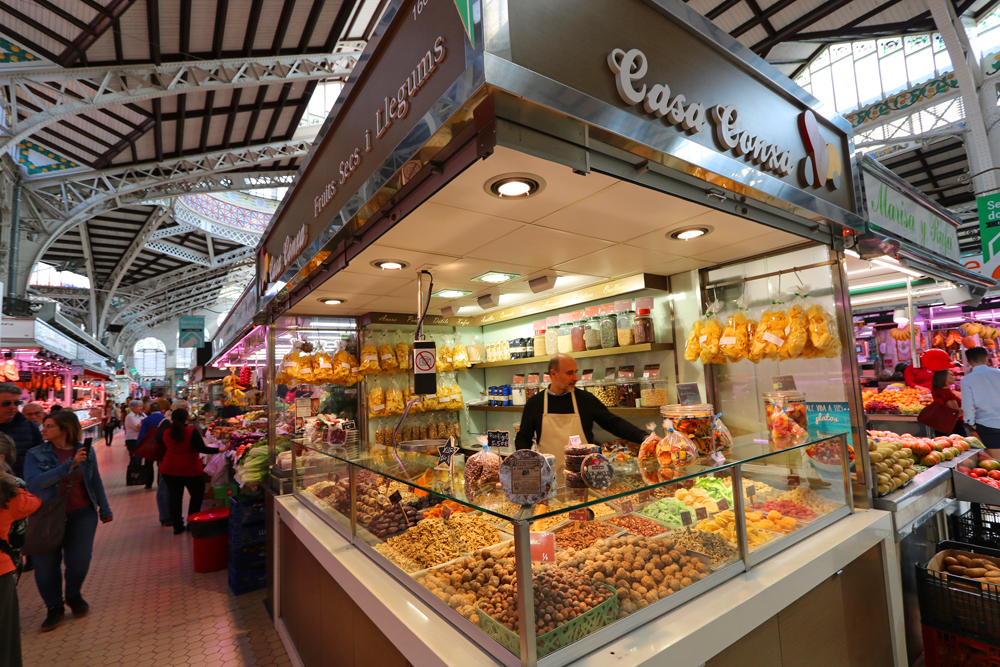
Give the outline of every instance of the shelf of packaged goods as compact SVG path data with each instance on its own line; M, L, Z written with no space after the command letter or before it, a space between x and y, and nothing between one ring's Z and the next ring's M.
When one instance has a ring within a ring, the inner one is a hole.
M671 343L649 343L643 344L605 349L575 352L568 353L575 359L614 356L618 355L673 350L675 346ZM472 369L525 365L546 363L553 357L549 356L536 356L529 358L494 362L478 363L472 365Z
M609 411L613 414L623 416L655 416L660 415L660 407L637 408L621 407L608 407ZM519 413L523 412L524 406L502 406L498 407L484 406L470 406L469 410L475 411L496 412L514 412Z

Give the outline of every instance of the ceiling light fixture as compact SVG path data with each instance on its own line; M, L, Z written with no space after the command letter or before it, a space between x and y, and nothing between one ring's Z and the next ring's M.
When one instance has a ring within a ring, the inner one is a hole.
M401 270L408 267L409 263L399 260L376 260L369 263L374 267L383 270Z
M896 324L905 325L909 323L909 319L902 308L894 309L893 320Z
M441 316L449 318L456 316L456 311L453 307L445 307L441 309Z
M537 294L552 289L555 285L558 278L551 275L545 275L529 280L528 284L531 292Z
M667 238L673 240L688 241L708 235L715 229L710 226L701 225L694 227L685 227L677 229L667 234Z
M346 302L346 300L337 298L321 298L317 300L326 305L334 306L336 305L340 305Z
M469 291L450 289L442 289L432 294L431 297L448 298L458 298L470 295L473 292Z
M477 298L477 301L480 307L484 310L497 307L499 304L499 294L487 294Z
M490 271L470 279L473 281L480 282L484 282L492 284L500 284L521 277L520 274L516 274L497 271Z
M534 174L520 173L508 173L499 175L488 180L484 185L484 190L489 194L495 197L506 200L519 199L526 199L538 194L544 190L545 186L544 180Z

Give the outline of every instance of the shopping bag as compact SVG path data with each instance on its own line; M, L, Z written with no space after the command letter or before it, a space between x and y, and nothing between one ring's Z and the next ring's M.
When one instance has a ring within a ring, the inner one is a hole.
M961 410L950 408L941 403L933 402L925 407L917 416L917 421L937 431L947 434L951 434L956 424L963 414Z
M42 502L41 506L32 514L28 518L27 528L21 553L28 556L50 552L61 547L64 539L67 505L69 493L76 478L81 476L75 472L71 472L65 493L53 499Z
M143 438L134 451L134 456L154 461L162 461L166 451L166 446L156 438L157 433L157 429L152 428L147 430Z
M143 464L130 463L127 468L127 475L126 486L146 486L152 482L152 470Z

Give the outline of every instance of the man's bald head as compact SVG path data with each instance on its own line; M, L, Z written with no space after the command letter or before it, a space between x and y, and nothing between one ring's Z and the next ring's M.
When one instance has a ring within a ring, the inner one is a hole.
M551 385L551 391L556 394L561 394L573 391L578 380L578 367L576 361L568 354L561 353L553 356L549 363L549 369L548 369Z

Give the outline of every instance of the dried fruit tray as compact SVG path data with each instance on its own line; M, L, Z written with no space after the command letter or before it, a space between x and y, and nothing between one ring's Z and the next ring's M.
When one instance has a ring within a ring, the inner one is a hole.
M571 644L612 623L618 618L618 608L617 591L612 587L601 584L613 594L604 602L587 612L551 631L537 637L537 654L539 658ZM506 628L480 609L481 601L476 605L482 630L514 655L520 655L520 638L516 633Z
M475 552L461 552L460 556L444 563L410 573L409 574L412 578L416 579L429 573L451 565L473 554ZM513 536L502 531L500 531L501 540L495 544L475 550L478 552L484 549L491 551L505 546L509 543L513 541Z

